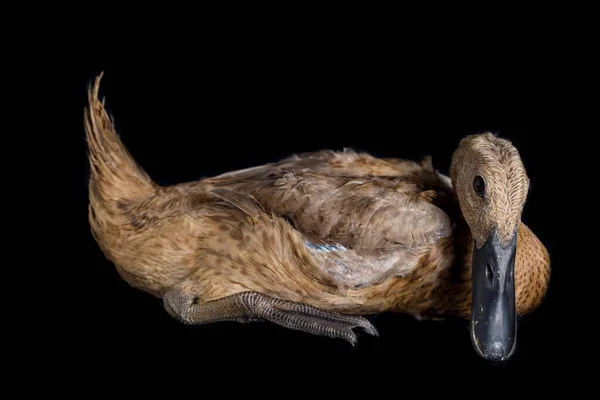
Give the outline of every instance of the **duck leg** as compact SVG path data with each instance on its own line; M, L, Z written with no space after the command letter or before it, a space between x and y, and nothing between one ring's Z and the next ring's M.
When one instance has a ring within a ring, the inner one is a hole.
M357 341L356 335L351 329L359 327L371 335L378 336L377 331L366 318L324 311L305 304L277 299L258 292L245 292L232 295L216 300L203 303L198 303L198 297L182 293L177 288L166 293L163 299L165 308L170 315L183 323L197 325L223 321L249 322L266 320L284 327L317 335L344 339L354 346Z

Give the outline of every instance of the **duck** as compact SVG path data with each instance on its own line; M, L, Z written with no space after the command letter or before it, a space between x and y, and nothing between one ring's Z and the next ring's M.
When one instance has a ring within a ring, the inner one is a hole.
M385 313L402 313L421 319L461 318L469 322L470 339L477 354L489 361L509 360L516 348L518 318L536 310L542 303L549 286L551 270L548 250L521 218L530 183L519 153L510 141L490 132L465 135L453 152L448 177L434 169L430 156L420 161L379 157L348 149L301 153L270 163L183 183L158 186L136 161L121 140L99 94L102 73L88 86L88 103L84 111L84 125L89 161L89 196L88 219L92 235L106 259L113 264L120 278L133 287L161 300L166 312L179 322L193 326L228 321L247 323L263 321L310 334L345 340L353 346L357 344L357 329L377 337L379 332L367 316Z

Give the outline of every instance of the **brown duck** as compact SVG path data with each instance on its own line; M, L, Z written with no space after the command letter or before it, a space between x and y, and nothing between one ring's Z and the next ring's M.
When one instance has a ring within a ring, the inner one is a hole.
M93 235L106 257L114 264L121 277L132 286L163 299L166 311L186 324L205 324L221 321L269 321L291 329L357 342L353 329L359 327L376 336L377 331L363 315L387 312L407 313L419 318L470 318L471 337L477 353L489 360L505 360L514 352L516 341L516 317L534 311L544 298L550 279L549 253L531 230L520 221L530 183L517 150L507 141L489 133L464 137L453 155L449 178L435 171L429 159L419 163L395 159L383 159L351 151L327 151L293 156L280 162L223 174L213 178L165 187L156 185L134 160L120 140L98 96L100 76L91 90L84 118L91 170L89 185L89 219Z

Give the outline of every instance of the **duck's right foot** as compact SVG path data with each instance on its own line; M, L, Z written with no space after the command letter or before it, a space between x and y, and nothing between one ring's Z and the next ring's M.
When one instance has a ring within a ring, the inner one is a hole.
M248 322L262 320L266 320L287 328L327 337L344 339L354 346L358 340L353 328L361 328L370 335L378 336L377 330L366 318L325 311L306 304L277 299L258 292L244 292L201 304L197 303L197 299L193 296L183 294L176 289L167 293L164 298L164 305L169 314L185 323L192 324L204 324L221 321L231 321Z

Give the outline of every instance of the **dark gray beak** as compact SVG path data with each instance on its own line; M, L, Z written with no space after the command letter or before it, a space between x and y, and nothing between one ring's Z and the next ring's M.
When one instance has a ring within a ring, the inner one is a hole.
M499 240L495 227L485 244L479 249L474 248L472 263L472 286L471 337L474 346L478 354L487 360L496 362L507 360L514 352L516 345L516 319L514 273L517 235L516 231L509 245L503 246Z

